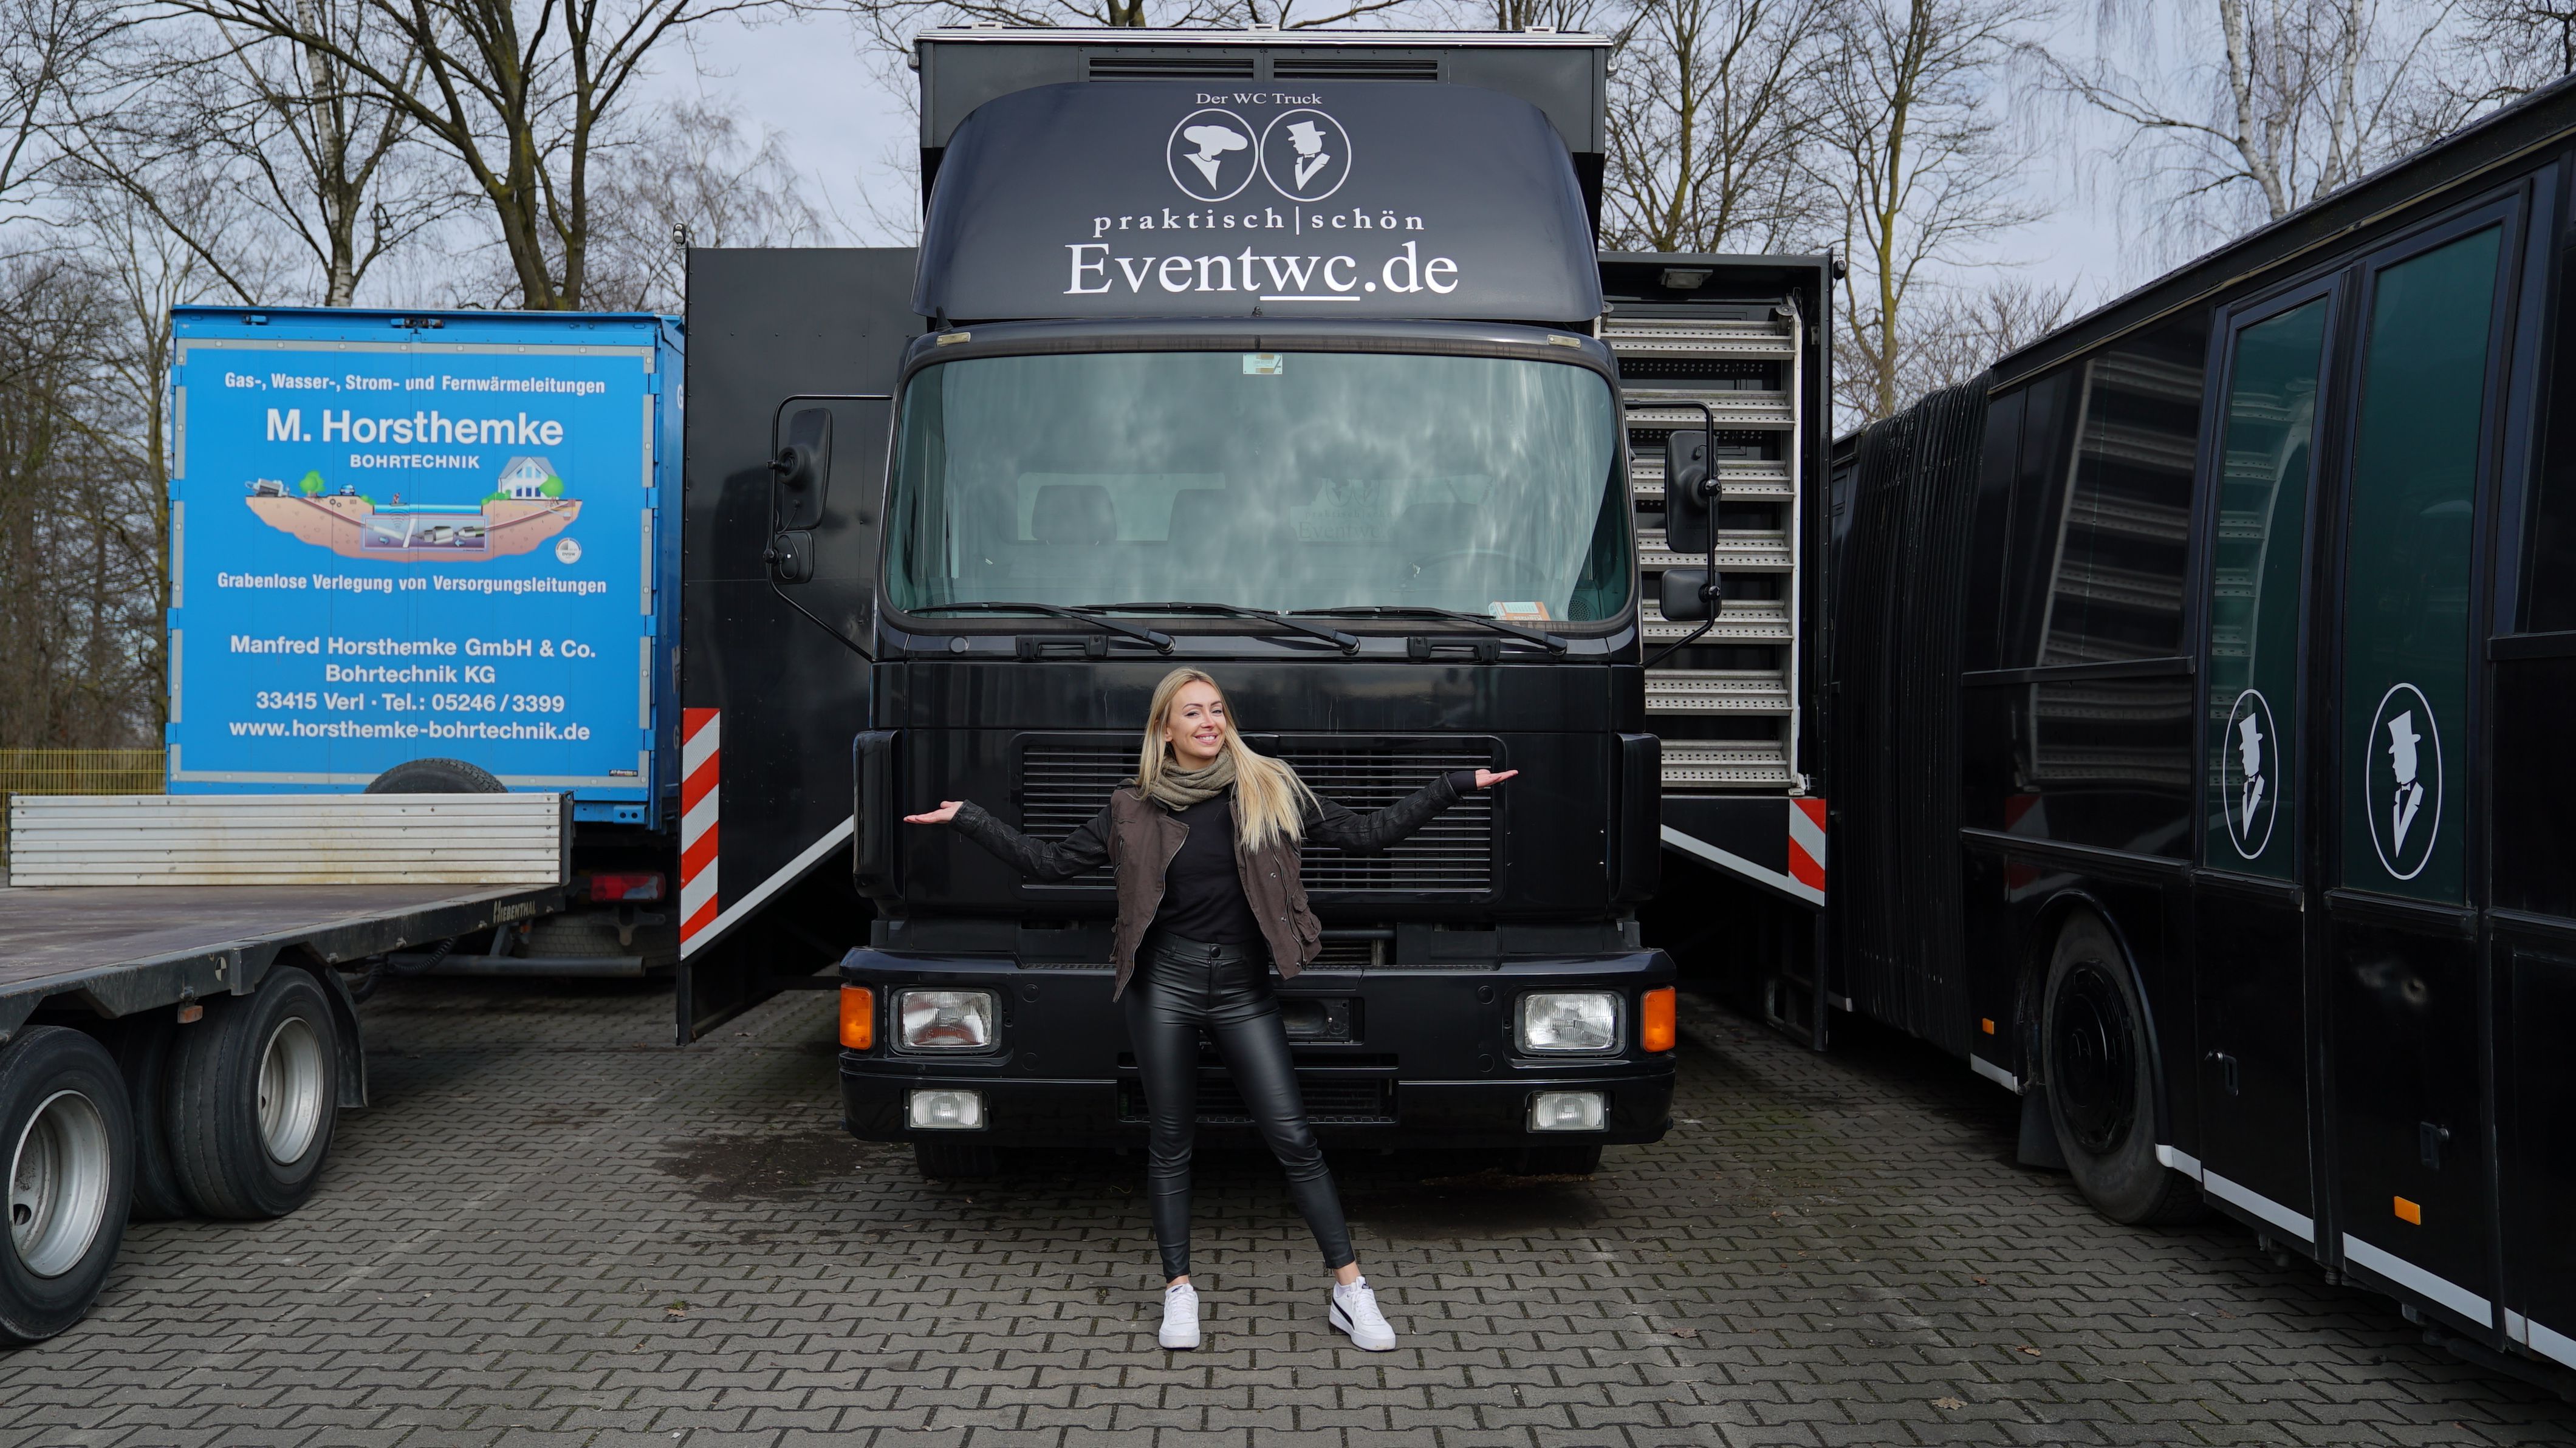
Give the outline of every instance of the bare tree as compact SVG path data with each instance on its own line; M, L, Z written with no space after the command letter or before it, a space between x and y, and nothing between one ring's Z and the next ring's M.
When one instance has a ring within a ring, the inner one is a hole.
M676 311L684 302L680 236L693 245L727 247L816 245L826 240L832 228L805 196L802 180L787 159L778 133L765 132L755 147L745 135L740 116L719 104L702 99L659 107L631 140L605 154L599 187L601 223L594 246L591 300L595 307Z
M130 33L113 58L117 83L70 96L57 108L53 134L82 183L117 186L193 250L240 301L304 300L350 306L370 266L457 206L463 198L424 162L406 114L359 84L327 53L177 15ZM346 33L369 19L356 0L299 0L306 15ZM309 288L286 283L299 249L313 265Z
M2015 174L2026 155L2012 142L1997 111L1997 93L2026 31L2049 14L2048 0L1845 0L1833 14L1814 174L1839 197L1844 221L1844 323L1836 371L1840 403L1862 422L1891 414L1906 400L1907 359L1916 344L1909 307L1919 289L1945 268L1975 263L1980 249L2041 216Z
M2105 0L2094 56L2081 61L2042 56L2062 93L2112 118L2126 129L2115 155L2133 179L2146 181L2146 204L2193 245L2283 216L2450 128L2463 113L2430 73L2461 0L2416 0L2390 16L2378 0L2201 0L2188 9L2164 0ZM2179 43L2183 59L2163 59Z
M96 58L123 26L120 15L106 0L0 0L0 219L10 215L8 208L22 204L54 156L49 127L61 103L81 86L83 78L97 74Z
M2071 283L2048 285L2008 276L1979 287L1946 286L1912 330L1913 342L1902 368L1902 391L1910 397L1969 381L2005 355L2031 343L2068 321L2076 309L2077 288Z
M1605 243L1645 251L1773 250L1818 230L1830 208L1803 165L1823 100L1816 76L1829 11L1825 0L1643 0L1620 33L1607 116L1607 172L1604 185Z
M2576 71L2576 0L2459 0L2458 23L2444 46L2442 67L2433 79L2440 94L2440 114L2455 121L2491 105L2509 102Z
M801 0L338 0L365 24L326 25L312 0L162 0L172 11L197 14L239 33L277 40L329 60L350 85L380 98L426 139L453 155L497 229L523 306L537 310L574 309L584 304L595 221L590 185L597 148L615 137L622 108L662 42L710 19L798 8Z

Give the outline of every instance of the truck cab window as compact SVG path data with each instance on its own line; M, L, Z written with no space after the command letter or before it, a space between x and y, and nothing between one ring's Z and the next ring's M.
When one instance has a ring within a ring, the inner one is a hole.
M979 358L934 365L913 377L903 403L886 587L897 609L991 599L1089 605L1139 599L1183 599L1274 609L1397 603L1584 623L1617 618L1629 595L1627 517L1617 475L1619 415L1607 381L1581 366L1506 359L1310 353L1167 352Z

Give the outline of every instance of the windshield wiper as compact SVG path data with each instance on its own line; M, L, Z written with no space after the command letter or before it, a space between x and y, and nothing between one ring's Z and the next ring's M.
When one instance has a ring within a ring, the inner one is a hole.
M1105 611L1176 614L1209 614L1265 621L1301 634L1331 642L1345 654L1357 652L1363 642L1355 635L1295 619L1280 612L1222 603L1185 601L1155 601L1082 606L1084 612Z
M1473 624L1544 647L1554 653L1564 653L1568 647L1565 641L1553 635L1507 623L1487 616L1427 606L1400 606L1371 605L1295 610L1299 614L1322 616L1398 618L1433 618Z
M1154 630L1138 628L1064 606L1031 602L968 601L918 606L904 610L911 613L970 612L1000 613L1011 612L1040 614L1083 624L1145 643L1165 654L1171 653L1176 643L1171 635Z

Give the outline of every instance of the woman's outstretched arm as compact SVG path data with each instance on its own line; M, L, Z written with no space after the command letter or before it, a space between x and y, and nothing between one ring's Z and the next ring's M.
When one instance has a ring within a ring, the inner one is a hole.
M1455 803L1471 790L1480 790L1514 777L1518 771L1477 770L1458 770L1438 777L1419 791L1382 809L1362 815L1318 794L1315 809L1304 822L1308 838L1358 856L1379 853L1412 834Z
M1009 827L970 801L942 801L939 809L905 817L907 824L951 824L970 840L1033 879L1059 882L1096 870L1107 861L1110 814L1107 806L1061 842L1051 844Z

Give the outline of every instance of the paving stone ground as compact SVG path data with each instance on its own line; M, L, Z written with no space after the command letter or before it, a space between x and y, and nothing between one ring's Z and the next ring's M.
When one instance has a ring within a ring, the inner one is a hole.
M829 996L804 992L772 1002L691 1049L668 1047L668 993L635 984L396 982L365 1008L376 1106L345 1115L323 1190L299 1215L271 1223L139 1225L96 1312L70 1334L0 1358L0 1448L288 1448L793 1445L1434 1445L1439 1448L1649 1448L1709 1444L2475 1444L2576 1442L2576 1408L2428 1349L2388 1302L2267 1261L2241 1230L2127 1230L2096 1218L2062 1177L2012 1165L2014 1102L1927 1047L1860 1030L1817 1057L1703 1001L1688 1002L1676 1129L1660 1146L1616 1150L1588 1181L1424 1176L1420 1160L1338 1159L1361 1256L1404 1340L1395 1353L1360 1354L1324 1324L1322 1277L1267 1158L1223 1156L1201 1162L1198 1252L1209 1345L1194 1355L1156 1349L1151 1238L1133 1161L1063 1155L974 1188L924 1185L905 1154L850 1142L836 1127Z

